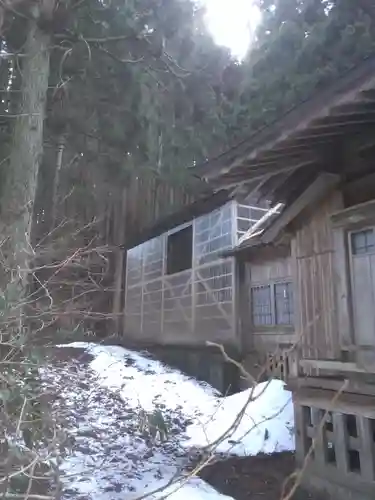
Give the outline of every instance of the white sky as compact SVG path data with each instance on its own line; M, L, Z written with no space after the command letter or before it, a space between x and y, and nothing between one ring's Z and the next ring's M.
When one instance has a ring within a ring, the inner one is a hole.
M225 46L230 48L234 56L240 59L243 58L251 42L256 26L260 19L260 13L253 0L203 0L207 10L207 24L217 44Z

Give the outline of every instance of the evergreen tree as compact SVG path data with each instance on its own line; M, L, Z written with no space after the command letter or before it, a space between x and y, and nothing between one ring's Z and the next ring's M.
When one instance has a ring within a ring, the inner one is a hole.
M372 3L365 0L354 2L349 0L259 0L262 18L254 45L240 68L239 84L237 94L231 103L236 110L235 119L231 121L233 125L228 132L235 142L275 120L291 108L337 78L347 70L357 64L374 51L375 45L374 29L375 10Z

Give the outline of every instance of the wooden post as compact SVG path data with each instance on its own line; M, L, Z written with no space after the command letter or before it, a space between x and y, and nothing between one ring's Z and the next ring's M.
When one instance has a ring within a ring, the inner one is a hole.
M294 412L295 420L296 438L295 436L296 454L297 462L299 466L302 465L306 455L308 451L305 446L306 438L306 422L304 422L303 409L301 405L294 401Z
M352 330L353 332L351 316L349 279L350 273L347 256L348 254L346 231L342 228L337 228L333 230L333 240L335 256L333 260L335 284L335 289L338 325L338 334L341 347L351 346L353 343Z
M312 410L312 422L314 429L315 453L315 460L317 464L321 467L325 467L326 463L325 459L326 455L325 436L325 425L321 430L321 422L323 417L322 412L320 409L312 407L311 412Z
M372 428L371 430L370 419L363 417L357 417L357 424L359 428L359 433L361 445L360 454L360 458L361 474L365 480L371 482L375 481L375 443Z
M334 412L333 415L334 437L334 442L336 454L337 465L340 472L347 474L349 470L348 457L348 437L344 419L344 415L342 413Z

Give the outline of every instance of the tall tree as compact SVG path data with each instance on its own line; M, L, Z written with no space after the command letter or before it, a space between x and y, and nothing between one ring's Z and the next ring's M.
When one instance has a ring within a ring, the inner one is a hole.
M4 244L2 249L5 260L5 270L8 275L7 282L11 281L17 284L19 299L22 299L26 288L28 272L28 265L31 251L30 240L32 216L37 184L37 179L40 162L43 152L43 127L49 75L49 60L51 39L50 35L40 28L41 21L50 18L52 2L48 4L34 3L25 13L26 20L24 24L25 42L21 69L22 75L21 96L17 114L10 118L15 120L10 156L5 178L5 188L2 193L1 206L1 221L3 225Z
M85 171L86 204L95 191L88 186L100 184L104 178L117 187L118 177L130 172L156 171L162 176L177 180L186 178L186 168L224 148L227 143L226 125L223 119L223 106L227 99L224 92L224 76L227 69L236 65L229 52L215 45L203 22L203 12L189 0L167 1L127 1L113 0L107 3L91 0L82 3L70 13L64 29L57 30L51 60L46 137L49 144L55 144L55 157L45 158L40 178L40 195L38 199L38 212L51 213L53 186L56 169L58 144L64 139L64 156L62 164L71 164L71 158L79 155L75 165L87 163ZM50 219L45 228L51 228ZM89 175L93 181L87 183Z
M230 111L230 93L234 84L227 78L232 69L235 75L238 66L227 51L214 44L203 22L203 12L191 0L110 0L61 0L55 3L45 0L1 2L4 11L2 36L3 50L11 63L5 68L4 93L9 102L4 114L12 132L9 162L4 149L3 164L6 177L4 193L1 200L1 220L8 232L5 268L14 277L19 275L19 295L23 296L27 281L28 261L35 243L41 242L63 220L70 220L72 231L84 226L88 228L82 245L89 241L115 241L113 220L122 221L118 212L122 206L123 189L129 176L150 172L178 183L185 182L188 167L224 149L228 143L227 127L224 118ZM65 234L57 246L61 252L68 240ZM32 241L30 231L33 206L35 223ZM94 229L92 221L103 222Z

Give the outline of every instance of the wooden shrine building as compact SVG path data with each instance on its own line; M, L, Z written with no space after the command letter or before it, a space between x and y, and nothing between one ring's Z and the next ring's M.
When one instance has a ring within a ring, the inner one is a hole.
M299 465L306 471L302 478L307 486L325 492L324 498L369 500L375 498L375 60L374 56L351 70L333 85L295 108L275 124L257 133L233 149L197 169L199 175L217 190L246 189L249 195L270 201L272 207L281 203L281 213L250 230L236 247L223 253L223 257L235 259L237 308L239 320L237 334L247 366L255 372L263 357L276 355L283 376L293 394L296 424L296 442Z
M224 251L234 249L248 230L267 213L269 208L267 202L254 204L251 199L244 194L222 190L214 194L202 198L167 218L143 234L137 245L127 251L125 302L125 339L128 345L141 346L155 352L166 360L189 373L205 380L224 392L231 386L232 391L236 389L238 378L232 365L224 363L218 348L207 348L208 341L222 345L238 359L242 348L239 326L236 266L234 257L221 255Z
M192 204L155 226L128 251L125 309L125 336L130 343L174 348L184 363L190 357L190 371L222 388L225 369L205 350L207 341L222 344L256 376L264 366L285 380L293 394L296 422L296 444L299 465L306 471L302 478L307 486L324 492L334 500L375 499L375 58L368 58L331 86L296 107L276 123L262 130L221 156L195 169L195 173L210 185L215 193Z

